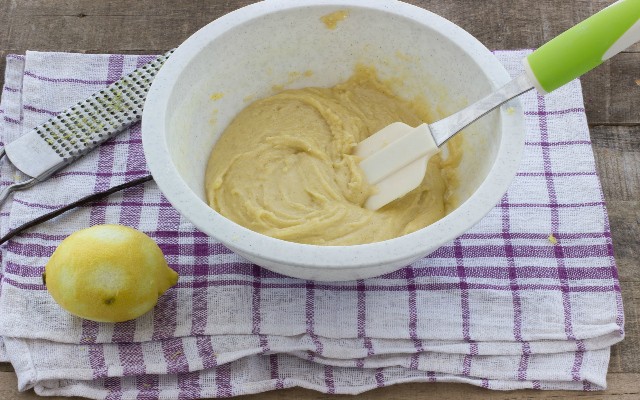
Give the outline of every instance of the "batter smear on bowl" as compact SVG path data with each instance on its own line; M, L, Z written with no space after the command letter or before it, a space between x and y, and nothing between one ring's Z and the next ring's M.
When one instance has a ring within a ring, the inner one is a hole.
M350 79L331 88L308 88L285 91L253 103L240 112L222 134L214 147L207 166L205 186L210 206L227 218L251 230L276 238L300 243L322 245L350 245L370 243L398 237L425 227L442 218L455 207L451 194L456 184L456 169L461 157L461 137L456 137L448 143L448 155L445 159L438 155L431 158L425 178L420 186L405 196L376 211L367 210L362 206L374 189L366 181L358 165L359 159L352 155L353 148L359 142L392 122L399 121L415 126L428 121L424 105L406 101L395 95L389 86L380 80L373 69L360 67Z

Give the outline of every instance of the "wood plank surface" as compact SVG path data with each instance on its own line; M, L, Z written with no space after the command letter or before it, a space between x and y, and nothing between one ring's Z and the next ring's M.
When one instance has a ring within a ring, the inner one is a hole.
M450 383L431 383L427 384L413 383L391 386L368 392L358 396L344 395L328 395L301 388L295 388L235 397L238 400L358 400L362 399L371 400L426 400L430 399L445 400L470 400L474 399L507 400L543 399L564 400L578 399L583 400L597 399L602 400L636 400L640 398L640 373L618 373L610 375L609 382L611 388L606 391L597 392L537 391L530 390L510 391L492 391L474 386ZM31 391L21 393L16 390L17 382L15 374L7 372L0 372L0 400L28 400L43 399ZM81 400L81 397L66 397L54 396L44 398L51 400Z
M369 399L551 399L640 399L640 43L632 47L582 78L586 110L597 165L608 209L624 301L627 339L613 348L608 378L608 391L593 393L571 392L491 392L467 385L449 384L404 384L372 391L357 397ZM176 46L203 25L235 9L253 2L249 0L198 0L190 1L148 0L0 0L0 86L3 80L4 58L9 53L22 53L26 50L158 54ZM534 48L613 2L609 0L532 1L526 0L505 1L501 0L407 0L412 3L443 16L470 32L490 49L509 49ZM30 399L38 397L32 391L18 394L16 378L9 364L0 364L0 400ZM246 399L340 399L348 396L329 396L302 389L291 389L241 398Z

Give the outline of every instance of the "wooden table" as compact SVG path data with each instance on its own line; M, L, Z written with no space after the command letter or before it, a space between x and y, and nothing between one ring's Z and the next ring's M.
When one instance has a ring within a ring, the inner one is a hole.
M475 399L554 398L558 399L597 398L640 399L640 100L640 43L582 78L586 109L598 169L607 203L625 307L627 339L613 348L608 377L609 387L608 391L595 393L518 391L514 392L491 392L475 387L456 384L406 384L376 390L358 397L370 399ZM202 26L228 12L254 1L250 0L195 0L191 1L147 0L0 0L0 71L4 72L4 57L10 53L24 53L26 49L96 53L121 53L158 54L176 46ZM535 2L528 0L410 0L410 2L443 16L470 32L491 49L509 49L534 48L613 2L609 0L540 0ZM0 400L31 399L38 397L32 392L18 393L16 377L10 364L0 363ZM345 396L330 396L298 388L243 397L247 399L291 399L352 398Z

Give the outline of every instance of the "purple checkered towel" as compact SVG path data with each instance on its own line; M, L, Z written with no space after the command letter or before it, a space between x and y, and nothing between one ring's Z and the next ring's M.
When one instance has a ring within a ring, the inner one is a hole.
M594 163L579 81L575 81L545 98L532 93L523 96L527 127L526 148L520 172L501 202L473 229L413 265L379 278L349 282L323 283L287 278L250 264L192 226L174 210L152 182L67 213L16 237L1 247L0 359L11 361L16 371L20 389L33 388L42 395L77 395L100 399L129 399L221 397L299 386L329 393L356 393L401 382L464 382L493 389L525 388L595 390L604 388L611 346L623 338L623 311L605 206ZM119 223L138 228L156 240L181 280L161 298L154 310L134 321L112 324L92 322L71 316L54 303L39 277L48 258L63 238L79 229L102 223ZM0 138L4 144L149 60L149 56L94 55L28 52L25 56L9 56L0 110ZM1 233L83 196L147 174L140 138L139 124L40 185L17 193L0 211ZM520 73L523 51L495 53L513 75ZM4 161L0 171L0 182L5 186L23 177ZM551 233L559 243L551 243Z

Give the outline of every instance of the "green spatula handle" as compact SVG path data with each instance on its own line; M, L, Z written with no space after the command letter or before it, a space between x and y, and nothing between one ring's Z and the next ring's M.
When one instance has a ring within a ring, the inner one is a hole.
M525 60L525 67L532 82L541 93L548 93L578 77L596 67L606 60L640 40L640 0L620 0L611 5L548 42L528 56Z

